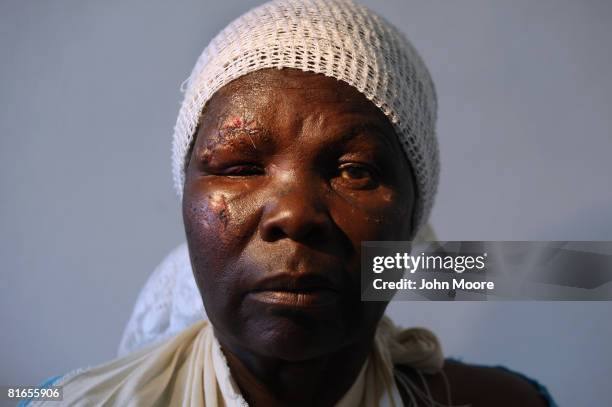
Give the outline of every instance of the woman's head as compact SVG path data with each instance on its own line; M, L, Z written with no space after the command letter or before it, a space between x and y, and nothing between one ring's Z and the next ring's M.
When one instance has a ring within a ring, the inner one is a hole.
M437 189L439 169L438 151L435 129L437 104L434 86L429 73L421 58L401 32L370 10L349 0L275 0L251 10L231 23L215 37L198 58L190 76L185 82L185 96L177 120L173 137L172 163L175 187L179 196L183 193L185 165L204 106L216 91L236 78L264 68L293 68L338 79L354 87L382 111L392 123L405 155L414 172L417 195L413 212L414 224L412 238L426 224Z
M307 1L280 0L263 5L230 24L204 51L191 75L175 130L173 154L175 181L183 200L183 215L193 269L208 314L222 343L287 360L309 359L333 351L353 341L371 337L387 303L360 302L360 242L368 240L410 240L427 219L437 184L438 162L434 128L436 103L432 83L420 58L399 32L368 10L345 0Z

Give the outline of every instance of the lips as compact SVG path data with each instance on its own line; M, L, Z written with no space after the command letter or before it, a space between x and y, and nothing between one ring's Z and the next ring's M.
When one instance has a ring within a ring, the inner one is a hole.
M330 279L324 275L318 274L298 274L280 273L268 277L260 281L256 284L254 289L249 292L248 296L255 301L272 305L299 308L317 308L329 306L336 304L340 300L341 294L340 287Z

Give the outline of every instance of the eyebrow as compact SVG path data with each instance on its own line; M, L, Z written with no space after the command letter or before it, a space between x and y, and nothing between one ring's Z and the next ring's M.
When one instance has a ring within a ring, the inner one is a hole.
M338 138L338 142L344 144L365 133L372 134L388 148L392 149L393 147L390 137L387 137L385 129L378 125L370 122L371 123L363 123L350 127L348 131L345 130Z

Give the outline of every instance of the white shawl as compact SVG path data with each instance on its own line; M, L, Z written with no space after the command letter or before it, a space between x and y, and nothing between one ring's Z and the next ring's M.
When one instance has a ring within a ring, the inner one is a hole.
M61 378L54 386L63 386L63 406L124 406L241 407L247 405L231 375L226 360L209 321L200 320L175 336L99 366L76 371ZM443 366L443 358L440 346L435 336L427 330L419 328L403 330L396 327L387 317L383 317L378 326L373 349L352 386L335 406L342 407L402 406L402 402L394 378L394 364L403 363L425 372L436 372ZM57 402L37 402L32 405L57 406Z

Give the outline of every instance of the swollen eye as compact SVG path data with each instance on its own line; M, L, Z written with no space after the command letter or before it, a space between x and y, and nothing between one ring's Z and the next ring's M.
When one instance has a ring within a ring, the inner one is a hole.
M263 174L263 170L259 166L255 165L247 164L240 164L238 165L234 165L226 168L222 171L222 175L235 176L240 176L259 175Z

